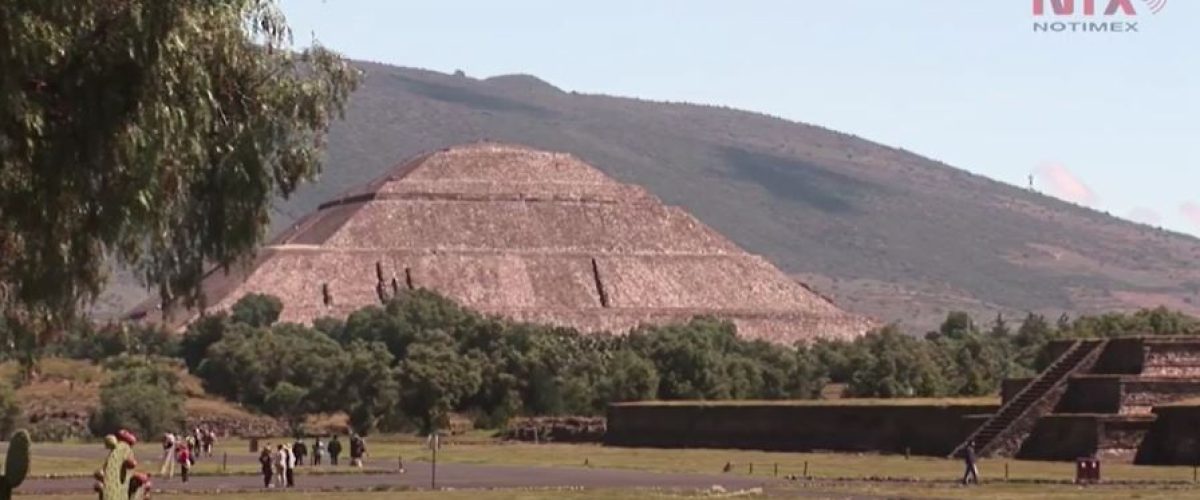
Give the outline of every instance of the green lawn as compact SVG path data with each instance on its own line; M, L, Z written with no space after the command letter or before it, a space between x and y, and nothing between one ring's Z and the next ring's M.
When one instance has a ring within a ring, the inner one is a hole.
M806 463L808 475L815 478L860 478L883 477L930 480L956 478L961 472L961 462L942 458L893 455L839 453L793 453L740 450L620 448L589 445L508 443L476 444L446 444L439 453L439 460L446 462L557 467L593 467L646 470L650 471L719 474L728 462L732 473L749 474L753 463L753 475L774 476L777 464L779 476L804 475ZM981 472L985 478L1003 478L1007 464L1010 478L1016 480L1073 480L1074 463L990 459L981 461ZM1103 476L1110 480L1165 481L1192 481L1193 467L1135 466L1127 464L1103 463ZM376 439L369 443L372 463L389 465L402 455L406 461L429 460L429 451L415 442L380 441Z
M482 435L472 435L464 443L448 442L439 453L439 462L556 467L589 467L645 470L650 471L719 474L728 462L732 474L751 474L765 476L805 475L818 479L843 478L896 478L930 480L943 480L957 477L962 471L958 461L932 457L842 453L789 453L740 450L617 448L594 445L507 443L490 440ZM1004 478L1007 465L1009 478L1016 481L1043 480L1072 480L1074 475L1074 463L989 459L981 461L981 474L988 479ZM368 466L378 469L393 469L400 457L406 462L430 460L430 452L420 439L410 436L370 437ZM49 474L91 474L99 465L99 460L60 458L71 447L103 445L36 443L31 473L35 476ZM1193 468L1173 466L1138 466L1105 462L1102 467L1103 477L1108 480L1189 482L1193 480ZM253 473L258 469L244 440L233 440L220 443L215 458L200 460L194 472L198 474L221 473L221 455L226 452L231 457L227 472ZM145 470L153 470L159 455L155 445L139 445L136 450ZM323 467L315 472L332 473L352 473L356 469Z

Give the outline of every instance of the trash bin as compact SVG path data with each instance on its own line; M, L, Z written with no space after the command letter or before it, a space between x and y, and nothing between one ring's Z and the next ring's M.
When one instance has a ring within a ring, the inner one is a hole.
M259 450L259 437L250 437L249 440L249 453L257 453Z
M1094 457L1082 457L1076 459L1076 483L1092 483L1099 482L1101 478L1100 471L1100 460Z

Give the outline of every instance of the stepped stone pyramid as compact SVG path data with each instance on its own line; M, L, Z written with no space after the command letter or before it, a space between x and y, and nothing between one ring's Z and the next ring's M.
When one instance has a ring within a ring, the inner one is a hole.
M658 324L706 314L734 321L741 335L784 343L819 337L848 338L860 335L874 325L870 320L847 313L790 278L760 256L751 255L677 207L667 206L640 187L619 183L571 155L540 151L513 145L476 143L418 156L361 189L325 203L262 249L251 267L228 274L214 271L203 284L208 305L226 309L248 292L268 293L283 299L282 321L307 322L322 316L341 316L414 288L431 289L478 311L518 320L574 327L584 331L623 333L642 323ZM174 319L186 323L197 315L190 312Z

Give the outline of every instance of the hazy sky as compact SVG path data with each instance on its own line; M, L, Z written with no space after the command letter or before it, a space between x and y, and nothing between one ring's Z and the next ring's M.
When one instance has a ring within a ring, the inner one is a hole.
M565 90L727 105L824 126L906 149L1012 184L1024 185L1034 172L1038 189L1116 214L1200 235L1200 29L1200 1L1170 0L1158 15L1147 7L1162 0L1131 0L1139 15L1099 17L1106 21L1137 22L1138 33L1034 33L1031 0L660 0L530 1L282 0L298 44L313 39L350 57L450 72L459 69L476 78L511 73L531 73ZM1101 13L1109 0L1095 0Z

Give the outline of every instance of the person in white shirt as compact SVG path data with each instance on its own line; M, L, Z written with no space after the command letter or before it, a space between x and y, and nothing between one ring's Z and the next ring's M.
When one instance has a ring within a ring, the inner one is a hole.
M160 468L160 476L165 476L169 478L173 478L175 466L176 445L178 440L174 434L169 432L164 434L162 442L163 450L162 464Z
M294 478L296 465L296 457L291 447L284 445L284 451L286 454L285 471L286 486L290 488L295 486Z
M275 472L275 484L281 487L286 486L286 473L287 453L284 449L284 445L280 444L277 448L272 458Z

